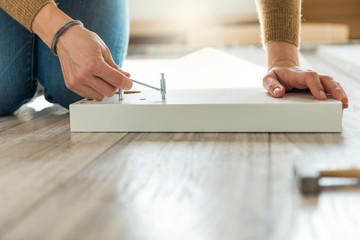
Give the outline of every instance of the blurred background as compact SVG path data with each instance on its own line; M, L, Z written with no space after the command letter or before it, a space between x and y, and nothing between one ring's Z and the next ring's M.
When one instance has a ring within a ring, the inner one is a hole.
M159 51L167 45L166 51L182 51L189 48L194 49L209 46L257 45L261 44L259 24L254 0L175 0L129 0L131 19L131 32L129 54L143 53ZM318 44L341 43L348 43L360 38L360 0L303 0L303 20L301 36L303 46Z

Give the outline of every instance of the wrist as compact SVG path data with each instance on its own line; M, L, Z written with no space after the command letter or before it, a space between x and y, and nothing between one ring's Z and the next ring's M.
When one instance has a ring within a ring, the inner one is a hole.
M289 67L299 66L298 48L293 44L285 42L269 42L265 44L265 48L267 53L268 68L270 69L274 67Z
M74 25L66 30L59 38L56 45L56 48L58 55L65 49L69 46L74 45L74 41L78 38L74 38L76 30L79 33L84 27L80 25Z
M61 27L67 23L72 20L70 17L63 12L53 3L49 3L44 6L39 12L34 19L32 25L32 29L43 41L50 49L52 40L55 34Z

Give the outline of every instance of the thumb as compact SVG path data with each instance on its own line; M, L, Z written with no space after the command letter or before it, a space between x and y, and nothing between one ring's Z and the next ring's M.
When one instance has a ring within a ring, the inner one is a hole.
M276 74L272 71L265 75L265 76L263 79L263 85L266 90L274 97L276 98L280 98L284 96L285 94L285 87L281 84L277 78Z

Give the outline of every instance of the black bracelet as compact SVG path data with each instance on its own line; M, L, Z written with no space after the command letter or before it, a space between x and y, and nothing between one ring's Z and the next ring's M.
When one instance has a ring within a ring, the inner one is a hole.
M67 23L58 30L54 36L52 41L51 48L52 53L56 56L57 56L56 46L59 38L62 34L64 32L71 27L75 25L79 25L83 26L83 23L81 21L77 20L73 20Z

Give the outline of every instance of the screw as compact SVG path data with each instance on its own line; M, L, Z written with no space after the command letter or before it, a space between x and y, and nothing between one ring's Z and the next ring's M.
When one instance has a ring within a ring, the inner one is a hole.
M161 73L160 88L163 101L164 100L166 99L166 86L165 73Z
M124 90L123 89L119 89L119 100L123 100L124 98Z

